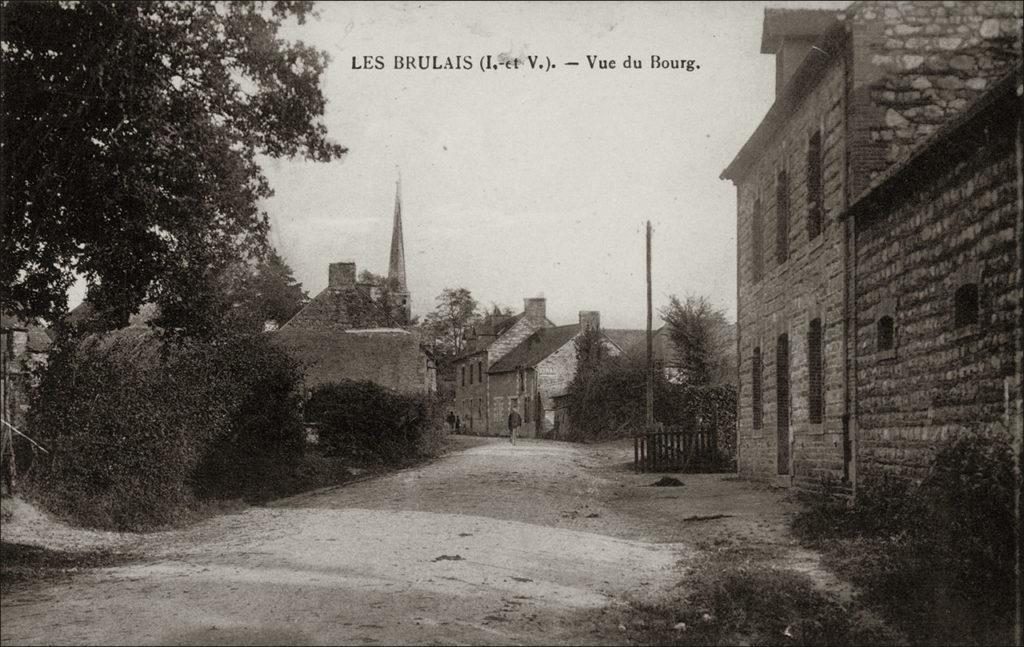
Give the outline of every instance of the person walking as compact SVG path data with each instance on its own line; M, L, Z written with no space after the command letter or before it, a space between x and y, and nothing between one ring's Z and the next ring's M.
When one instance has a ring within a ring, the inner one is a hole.
M509 435L511 444L515 445L516 434L522 423L522 419L515 407L510 412L508 418L508 423Z

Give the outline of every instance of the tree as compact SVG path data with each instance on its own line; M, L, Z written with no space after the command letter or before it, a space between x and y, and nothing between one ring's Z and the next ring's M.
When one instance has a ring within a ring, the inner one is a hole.
M89 301L116 326L145 301L157 301L169 327L188 330L198 309L215 304L221 276L232 266L262 258L267 246L268 217L257 204L272 193L256 156L301 156L321 162L339 158L346 149L328 140L321 120L326 102L319 86L327 55L311 47L278 39L278 31L287 18L303 23L313 3L284 1L271 3L10 2L3 7L2 83L3 226L0 247L0 285L18 315L57 318L66 310L66 291L78 273L87 279Z
M292 269L272 247L265 260L256 268L254 279L256 301L263 321L273 320L280 326L289 320L309 302L309 294L303 290L302 284L295 279Z
M602 334L598 328L586 328L576 339L574 343L577 363L574 383L584 382L596 371L601 367L608 356L608 350Z
M735 383L735 354L732 348L732 327L728 322L723 311L714 307L706 296L688 296L683 303L674 295L670 295L670 304L659 312L669 328L669 333L684 380L691 385L702 386Z
M425 316L422 327L428 338L432 339L439 372L444 374L453 359L465 350L466 333L479 320L478 303L467 288L445 288L437 298L438 306Z
M402 326L416 325L419 317L410 317L407 309L401 306L397 296L400 291L400 285L397 279L383 276L364 269L358 276L358 282L369 284L378 289L378 293L375 298L377 303L384 309L397 325Z

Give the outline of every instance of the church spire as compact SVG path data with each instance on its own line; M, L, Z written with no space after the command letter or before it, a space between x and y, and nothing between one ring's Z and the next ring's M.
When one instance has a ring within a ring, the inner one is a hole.
M388 274L389 281L397 284L397 292L400 297L400 305L409 313L409 294L407 285L403 235L401 213L401 177L399 173L396 185L396 194L391 247Z

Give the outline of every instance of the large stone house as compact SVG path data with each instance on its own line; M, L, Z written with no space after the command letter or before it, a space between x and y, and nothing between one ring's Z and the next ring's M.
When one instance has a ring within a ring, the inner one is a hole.
M738 466L742 474L810 486L828 475L854 486L865 445L858 430L863 422L888 438L921 432L880 418L861 419L858 408L876 388L858 380L897 379L859 373L858 345L863 339L857 307L858 291L858 263L866 262L857 218L847 217L853 205L949 120L961 114L1019 62L1021 5L1017 2L944 3L864 1L842 10L766 9L760 51L776 55L776 99L769 112L721 176L737 188L738 301L737 350L739 359ZM939 235L920 235L882 226L875 230L890 261L900 254L932 256L952 243ZM975 239L990 240L965 215L947 223L957 228L948 234L962 246ZM946 356L946 371L959 372L967 365L956 353ZM921 278L906 290L933 289ZM881 464L864 456L864 466Z
M491 314L467 333L466 349L455 361L455 386L454 405L461 432L475 434L498 433L496 424L490 407L487 372L490 366L539 329L553 327L552 322L546 318L546 298L526 298L522 312L513 316Z
M1019 66L963 115L946 125L906 162L891 169L869 191L855 199L845 214L853 233L854 270L851 307L854 372L852 417L856 422L856 461L861 471L885 470L913 477L924 476L937 443L965 429L1021 436L1022 299L1022 242L1024 238L1021 203L1021 109L1022 79Z
M507 420L511 411L516 410L522 418L521 436L537 437L551 434L555 423L555 398L563 394L575 375L577 363L576 341L586 329L600 330L600 315L593 311L580 311L578 323L564 326L553 326L544 315L544 299L528 299L523 313L512 318L486 321L481 328L485 334L476 336L478 346L463 355L457 364L456 404L463 430L469 433L500 435L507 433ZM606 336L601 335L609 355L618 355L622 350Z
M418 334L408 328L411 301L406 279L401 213L400 186L396 198L387 288L357 281L356 265L353 261L329 264L328 286L279 329L270 333L275 341L301 364L305 388L310 389L320 384L344 380L369 381L405 393L430 393L436 391L436 368L433 358L424 347Z

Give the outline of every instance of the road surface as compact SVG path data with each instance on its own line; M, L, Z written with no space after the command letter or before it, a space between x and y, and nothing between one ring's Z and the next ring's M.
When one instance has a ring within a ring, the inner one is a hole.
M650 487L659 475L636 475L628 468L632 449L623 443L592 447L526 439L513 446L501 439L453 437L454 451L426 465L221 516L183 530L128 536L92 532L89 539L98 545L119 543L140 556L127 564L84 571L66 579L43 581L3 596L0 642L9 644L612 644L623 641L611 611L634 600L653 599L679 581L681 567L695 555L695 544L711 529L755 536L774 533L785 510L778 493L718 475L685 475L683 488ZM5 528L4 541L33 541Z

